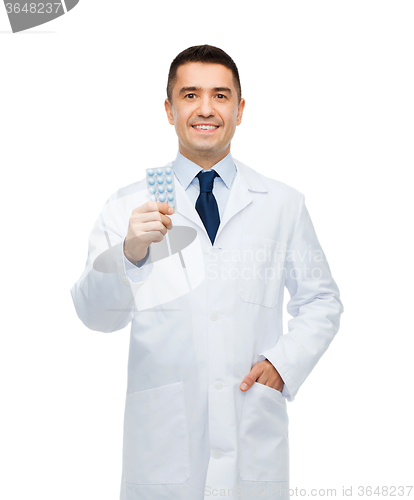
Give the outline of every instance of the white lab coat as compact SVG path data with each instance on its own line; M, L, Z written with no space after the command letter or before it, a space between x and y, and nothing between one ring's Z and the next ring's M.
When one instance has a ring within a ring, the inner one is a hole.
M161 242L150 245L149 259L143 267L127 273L123 247L132 210L149 200L144 179L119 190L108 199L90 235L88 258L84 272L70 290L78 316L89 329L110 333L131 325L124 427L121 500L200 500L210 498L255 498L278 499L289 496L289 458L287 400L291 401L336 334L343 309L338 289L316 235L301 193L284 183L268 178L235 159L237 173L213 247L201 220L180 183L176 180L177 210L172 216L173 228ZM266 358L277 368L286 384L283 393L257 382L245 393L238 388L254 364ZM291 296L287 309L293 317L288 324L288 332L282 332L282 306L285 286Z

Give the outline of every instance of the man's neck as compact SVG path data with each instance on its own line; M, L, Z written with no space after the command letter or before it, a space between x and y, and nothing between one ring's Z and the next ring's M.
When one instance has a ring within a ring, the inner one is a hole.
M197 155L189 154L187 151L183 150L179 146L179 150L182 155L194 163L206 170L208 170L219 162L229 154L230 148L225 152L220 155L214 156L211 155L211 152L206 151L204 155L202 151Z

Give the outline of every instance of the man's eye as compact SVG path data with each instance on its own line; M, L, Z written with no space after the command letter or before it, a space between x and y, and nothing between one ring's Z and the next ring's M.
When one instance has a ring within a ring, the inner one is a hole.
M192 98L196 95L194 94L188 94L184 97L188 97Z
M217 97L224 98L226 98L226 96L222 94L217 94Z

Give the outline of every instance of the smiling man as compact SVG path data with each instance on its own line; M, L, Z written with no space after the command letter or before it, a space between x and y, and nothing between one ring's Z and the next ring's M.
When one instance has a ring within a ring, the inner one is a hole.
M70 291L79 317L88 328L111 333L131 324L127 390L124 425L121 500L202 500L210 497L231 498L235 497L279 499L289 497L289 455L287 401L293 401L300 388L337 333L343 307L335 281L318 240L301 192L262 174L232 157L230 147L237 126L241 124L244 107L238 70L233 60L222 50L206 44L185 49L171 62L165 107L169 123L174 126L179 142L175 160L166 166L172 167L176 189L176 210L163 203L149 201L145 179L117 191L107 201L91 233L86 268ZM286 289L291 297L286 308L292 317L287 332L283 332L283 296ZM168 258L160 258L168 234ZM191 244L184 244L184 234L191 234ZM177 291L176 296L167 295L171 289Z

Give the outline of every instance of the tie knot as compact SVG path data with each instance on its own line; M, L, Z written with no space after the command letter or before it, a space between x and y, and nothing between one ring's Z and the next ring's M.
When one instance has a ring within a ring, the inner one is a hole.
M209 171L200 171L197 175L200 185L200 193L203 193L212 192L213 188L214 178L219 175L216 171L212 170L207 170Z

